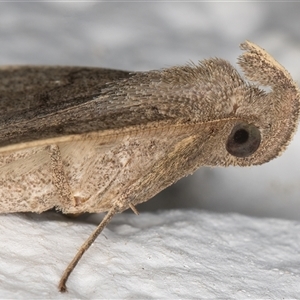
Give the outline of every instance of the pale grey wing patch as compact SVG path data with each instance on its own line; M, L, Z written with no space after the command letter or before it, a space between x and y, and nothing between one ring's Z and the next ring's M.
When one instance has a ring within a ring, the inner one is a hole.
M108 83L110 83L130 77L134 74L124 71L96 68L62 67L25 67L12 67L0 68L0 147L5 147L15 144L20 144L66 136L72 134L79 134L97 131L103 129L103 125L107 120L107 115L110 113L106 111L107 102L102 105L101 96ZM115 123L115 117L112 117L111 124ZM102 115L102 124L99 115Z
M76 207L70 209L69 213L88 212L97 212L106 211L119 200L123 193L130 189L131 185L142 177L156 162L164 157L176 142L183 138L180 136L171 138L165 134L163 136L155 130L155 133L141 135L125 136L109 144L102 145L98 140L80 141L59 144L64 165L65 174L74 197L77 201Z
M0 114L14 113L28 109L33 110L39 107L51 106L58 105L71 100L83 94L91 94L97 87L121 78L126 78L130 76L129 72L116 70L97 68L73 67L51 66L8 66L6 67L0 67Z
M53 208L57 200L57 196L56 191L52 183L52 175L50 167L50 163L49 154L45 146L38 148L33 148L4 154L0 154L0 210L2 213L9 212L20 212L25 211L40 212Z

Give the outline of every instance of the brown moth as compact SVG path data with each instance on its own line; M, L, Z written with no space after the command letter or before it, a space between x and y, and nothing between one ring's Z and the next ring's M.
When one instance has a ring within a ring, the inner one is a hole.
M244 42L240 48L246 51L239 57L239 64L250 83L245 81L227 61L215 58L184 66L146 72L128 72L96 68L68 67L43 67L29 66L0 68L0 213L27 212L41 212L54 208L68 214L108 212L103 220L83 245L65 271L59 284L59 291L66 291L66 281L81 257L115 214L130 208L137 214L135 206L147 200L182 177L192 173L201 166L257 165L267 162L280 154L287 146L298 125L300 95L296 84L286 70L261 48L250 42ZM257 85L268 86L272 89L267 93Z

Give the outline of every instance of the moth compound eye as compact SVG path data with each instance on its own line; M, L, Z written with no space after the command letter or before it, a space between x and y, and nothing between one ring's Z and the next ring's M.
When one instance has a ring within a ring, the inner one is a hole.
M240 123L235 125L230 134L227 141L226 146L226 150L232 155L238 157L245 157L249 156L255 152L258 148L260 144L261 140L261 135L259 129L255 126L251 124L244 123Z

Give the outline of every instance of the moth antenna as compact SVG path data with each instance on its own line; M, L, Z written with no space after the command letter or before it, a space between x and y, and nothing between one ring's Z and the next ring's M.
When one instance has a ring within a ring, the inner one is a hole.
M80 248L74 257L65 270L60 280L58 287L59 291L63 293L67 291L66 284L67 281L70 275L83 255L88 249L111 220L113 216L117 213L117 208L113 206L107 213L101 222L88 238Z
M139 213L135 206L133 204L129 204L129 206L134 213L135 215L139 215Z

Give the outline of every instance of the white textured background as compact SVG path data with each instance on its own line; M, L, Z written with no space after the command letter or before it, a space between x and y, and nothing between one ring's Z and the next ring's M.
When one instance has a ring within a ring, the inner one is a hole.
M77 220L71 220L55 213L7 215L0 215L0 298L78 298L82 299L111 298L260 298L267 299L300 298L300 235L300 173L299 169L300 137L298 132L287 151L279 158L263 166L250 168L201 169L191 176L182 180L150 201L137 208L143 212L137 217L131 214L118 215L85 255L69 281L69 293L62 295L57 292L56 285L63 270L81 244L100 220L102 216L93 215ZM29 3L14 3L0 3L0 64L36 64L97 66L131 70L146 70L183 64L191 60L195 61L213 56L222 57L234 63L240 52L238 45L247 38L268 50L300 83L300 3L250 3L127 3L123 2L115 3Z

